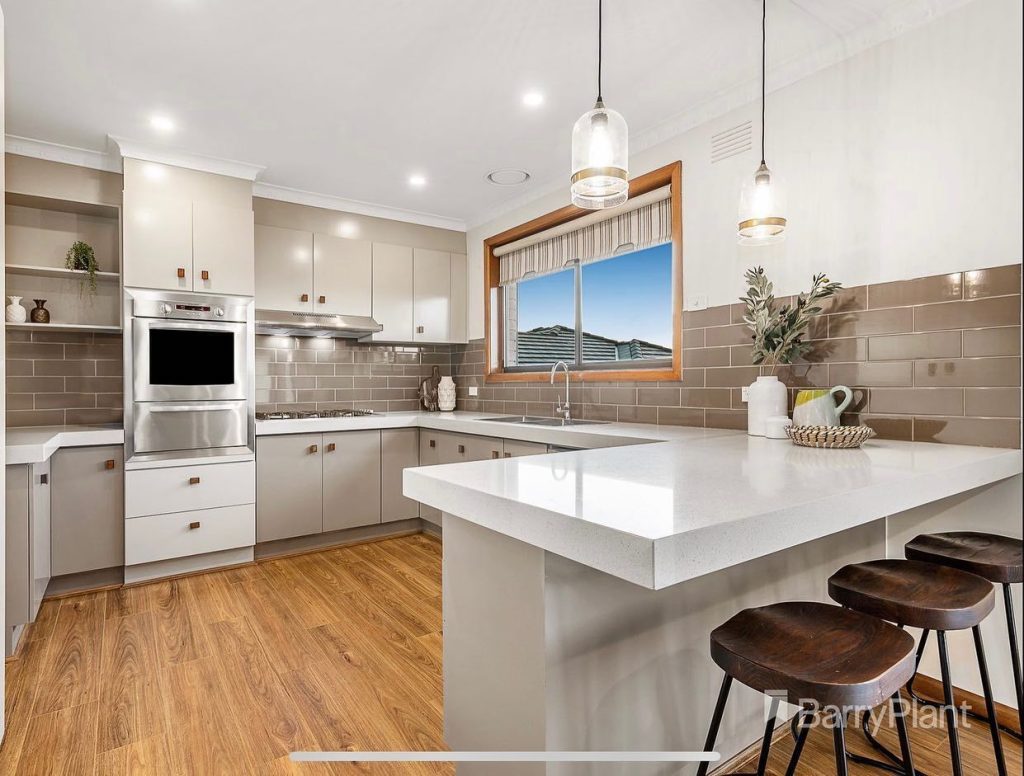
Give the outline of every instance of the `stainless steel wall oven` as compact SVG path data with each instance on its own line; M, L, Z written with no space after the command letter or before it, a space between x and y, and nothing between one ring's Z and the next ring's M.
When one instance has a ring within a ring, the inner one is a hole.
M126 456L212 455L243 451L254 447L253 351L254 347L253 301L249 298L131 289L125 289L126 338L125 345Z

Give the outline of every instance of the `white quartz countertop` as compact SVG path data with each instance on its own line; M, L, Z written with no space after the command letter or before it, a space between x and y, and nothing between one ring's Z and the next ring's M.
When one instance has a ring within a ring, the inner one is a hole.
M471 522L651 589L659 589L1022 473L1021 451L924 443L873 441L856 450L822 450L796 447L787 440L772 440L731 433L718 436L670 436L662 443L408 469L404 475L404 495ZM649 437L674 430L652 426Z
M6 429L6 465L41 463L47 460L56 450L65 447L123 444L124 440L123 428L115 425L69 425L61 426L19 427Z

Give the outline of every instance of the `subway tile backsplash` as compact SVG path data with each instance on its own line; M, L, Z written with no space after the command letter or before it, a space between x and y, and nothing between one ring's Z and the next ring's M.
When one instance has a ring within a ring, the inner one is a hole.
M811 351L802 362L779 369L780 378L790 387L791 403L798 389L846 384L854 390L855 398L843 422L870 425L884 438L1019 448L1021 435L1021 268L1020 264L844 289L811 326ZM740 389L757 377L758 369L750 365L749 333L742 324L743 306L736 304L683 313L683 380L670 383L574 383L572 400L582 418L745 429L747 416ZM483 384L484 353L482 340L451 350L460 409L553 415L557 393L546 383ZM469 397L468 387L478 386L479 396Z

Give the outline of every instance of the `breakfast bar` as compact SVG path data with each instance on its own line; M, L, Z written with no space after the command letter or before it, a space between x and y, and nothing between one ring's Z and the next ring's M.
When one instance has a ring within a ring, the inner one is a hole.
M742 609L788 600L827 601L826 579L841 566L874 558L902 557L904 543L920 533L955 530L985 531L1020 537L1021 467L1020 451L893 441L873 441L854 451L799 448L786 442L737 434L536 456L407 470L404 494L443 511L445 736L451 748L465 750L700 750L722 675L708 655L709 632ZM739 687L724 719L717 748L725 760L759 739L764 720L760 695ZM1014 705L1004 622L990 617L984 625L997 701ZM664 766L561 764L517 765L508 774L664 773ZM951 634L951 650L967 668L952 678L963 689L977 692L969 634ZM938 676L933 656L927 652L922 673Z

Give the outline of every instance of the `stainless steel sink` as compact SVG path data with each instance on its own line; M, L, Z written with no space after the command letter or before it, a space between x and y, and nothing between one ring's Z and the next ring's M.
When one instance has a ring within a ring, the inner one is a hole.
M559 427L564 426L589 425L598 425L607 423L607 421L588 420L578 419L567 420L560 418L556 418L536 416L505 416L494 418L481 418L477 420L506 423Z

